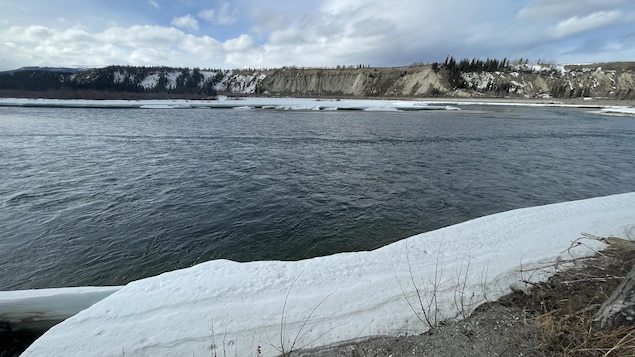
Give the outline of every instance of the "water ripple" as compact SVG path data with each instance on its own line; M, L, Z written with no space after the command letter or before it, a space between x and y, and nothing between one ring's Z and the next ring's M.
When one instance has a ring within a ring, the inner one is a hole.
M630 191L635 187L635 122L622 118L605 117L578 110L519 108L479 112L373 113L368 112L304 113L245 111L154 111L75 109L13 108L0 118L0 263L0 289L117 284L218 258L242 261L269 259L293 260L341 252L372 249L421 232L509 209Z

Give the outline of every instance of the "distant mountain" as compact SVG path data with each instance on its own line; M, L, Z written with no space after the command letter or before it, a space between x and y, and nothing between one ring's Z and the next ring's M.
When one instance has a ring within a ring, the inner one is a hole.
M455 60L450 57L444 63L422 64L391 68L373 68L364 66L329 68L305 68L287 67L264 70L234 70L158 67L114 66L82 69L74 68L25 67L12 71L0 72L0 97L19 97L82 98L97 99L189 98L209 98L218 94L303 96L320 97L415 97L432 96L475 97L631 99L635 98L635 62L628 62L576 65L531 64L521 61L513 64L505 60Z

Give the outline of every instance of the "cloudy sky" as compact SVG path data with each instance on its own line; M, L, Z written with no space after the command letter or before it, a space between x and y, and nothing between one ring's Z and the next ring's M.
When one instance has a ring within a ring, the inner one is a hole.
M635 60L635 0L296 0L1 0L0 8L0 71L25 66L104 66L114 64L179 66L209 68L277 67L285 65L308 66L364 65L379 66L395 66L423 62L443 61L448 54L458 58L523 58L564 63Z

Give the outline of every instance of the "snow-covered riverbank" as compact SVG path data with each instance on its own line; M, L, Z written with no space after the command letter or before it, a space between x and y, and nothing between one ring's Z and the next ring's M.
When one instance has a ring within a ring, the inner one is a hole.
M131 283L87 309L54 327L28 349L24 356L77 356L94 355L97 350L100 356L212 355L226 352L230 355L276 355L282 350L323 345L369 336L420 333L427 327L421 322L417 291L427 307L427 300L439 308L426 311L439 320L456 318L460 313L455 295L459 292L459 305L471 310L480 302L497 298L515 288L522 288L519 281L523 279L541 279L553 271L553 262L591 254L604 245L599 241L586 239L576 241L583 232L599 236L614 236L629 238L635 236L635 192L618 195L510 211L484 217L412 237L370 252L345 253L295 262L265 261L245 263L217 260ZM415 307L418 317L409 306L409 302Z

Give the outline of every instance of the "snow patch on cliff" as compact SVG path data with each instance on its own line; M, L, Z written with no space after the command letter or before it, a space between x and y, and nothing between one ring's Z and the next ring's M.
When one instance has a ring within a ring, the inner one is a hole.
M255 94L262 80L266 78L266 74L257 72L251 74L235 73L232 71L228 71L221 81L215 85L215 90L222 92L241 94Z

